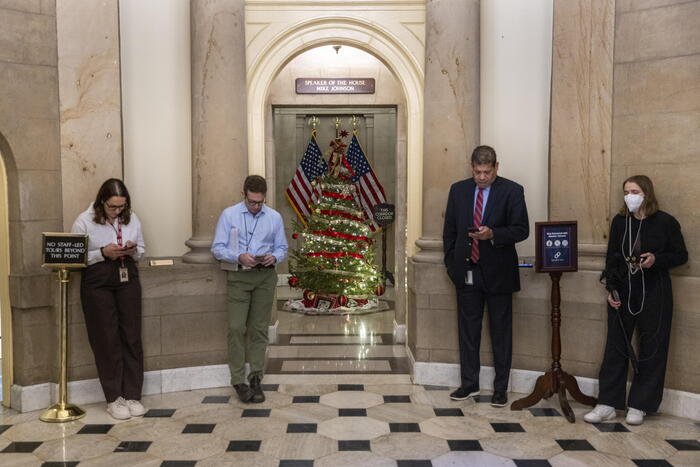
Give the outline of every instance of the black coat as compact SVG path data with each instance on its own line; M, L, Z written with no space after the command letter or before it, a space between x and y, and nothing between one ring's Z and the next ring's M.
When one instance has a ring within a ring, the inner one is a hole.
M491 186L481 225L490 227L494 234L493 240L479 241L480 260L479 264L489 293L510 293L520 290L517 254L515 244L526 239L529 234L529 224L523 187L515 182L498 176ZM471 178L453 184L450 190L445 217L443 233L444 261L449 276L457 287L463 287L467 268L467 258L472 254L467 230L473 224L474 193L477 183Z
M658 296L658 292L663 292L664 300L670 304L672 299L670 292L671 283L668 269L687 263L688 255L679 223L674 217L664 211L658 211L642 221L641 232L639 229L640 223L635 217L631 219L631 230L627 223L627 218L619 214L614 217L611 224L606 259L606 266L605 273L607 285L610 290L616 289L624 298L628 295L630 282L628 276L625 255L629 255L629 239L631 234L633 243L639 230L640 237L639 253L649 252L655 254L655 262L650 269L644 269L644 278L648 300ZM632 283L636 285L634 280L641 280L641 275L635 275ZM642 297L635 293L636 298ZM625 243L623 252L623 237ZM660 291L660 286L666 290ZM653 305L660 306L661 302ZM637 287L636 292L640 291Z

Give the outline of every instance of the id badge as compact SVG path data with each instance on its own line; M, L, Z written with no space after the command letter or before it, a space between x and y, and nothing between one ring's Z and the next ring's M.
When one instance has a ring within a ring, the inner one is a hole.
M128 270L126 267L121 267L120 266L119 271L120 282L124 283L129 281Z
M474 285L473 278L473 271L471 270L467 270L465 278L465 284L468 285Z

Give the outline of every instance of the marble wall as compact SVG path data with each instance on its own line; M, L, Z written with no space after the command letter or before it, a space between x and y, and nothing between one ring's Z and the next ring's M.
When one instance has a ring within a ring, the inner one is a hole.
M173 266L159 267L150 267L145 264L140 264L140 279L143 291L143 304L142 337L144 348L144 363L146 371L227 363L227 346L226 277L217 264L187 264L178 259ZM88 342L87 333L81 308L78 287L72 287L69 296L69 318L68 381L75 381L97 378L93 355ZM75 281L79 281L79 274L75 274Z
M625 1L617 0L615 12L615 36L610 207L612 216L621 206L621 183L627 176L646 173L653 180L661 208L675 216L680 223L689 253L689 264L673 269L674 315L666 386L700 393L700 356L693 350L700 339L700 309L698 298L700 287L700 218L696 202L700 195L700 185L696 182L700 176L700 88L698 84L700 73L700 1L686 2L665 0Z
M621 204L620 182L633 173L647 173L655 180L662 207L680 219L691 258L690 264L674 270L674 319L666 387L694 393L700 392L700 360L692 350L700 335L698 297L700 282L697 277L698 217L694 202L697 197L698 157L697 137L700 105L700 95L697 88L700 20L700 2L563 0L554 2L554 21L552 79L552 109L549 196L551 220L578 219L579 229L579 272L564 275L562 282L562 365L568 373L596 378L603 351L606 328L605 290L597 283L607 245L608 223ZM410 261L408 343L416 361L459 364L454 289L441 264L424 261L425 250ZM514 335L513 368L543 371L550 366L549 276L522 270L522 291L514 295ZM482 343L482 364L491 365L490 344L485 322ZM426 80L426 97L434 81Z
M549 220L578 220L578 240L582 247L581 255L591 255L605 246L609 225L608 207L610 200L610 167L611 161L614 10L615 0L568 0L554 2L554 15L552 81L550 163L549 184ZM594 267L600 268L603 262L599 261Z
M100 2L86 2L79 0L60 0L56 3L57 53L58 57L60 118L62 190L63 198L63 230L69 232L75 218L93 201L98 189L105 180L112 177L122 178L122 134L120 76L118 0L108 0Z
M0 148L8 177L10 251L10 294L12 309L12 331L14 362L14 383L46 381L55 372L56 322L52 312L54 283L47 271L41 269L41 233L47 231L60 231L62 227L62 203L59 119L59 100L55 2L46 0L24 1L0 0Z

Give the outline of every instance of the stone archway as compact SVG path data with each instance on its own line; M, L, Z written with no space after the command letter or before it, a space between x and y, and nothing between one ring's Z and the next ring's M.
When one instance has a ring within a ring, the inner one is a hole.
M9 407L10 403L11 386L13 382L12 365L13 365L11 304L9 290L10 260L10 245L9 222L10 202L8 172L14 176L14 166L9 145L4 137L0 133L0 325L2 365L2 405Z
M265 157L266 147L266 106L270 85L277 74L293 57L309 49L330 44L348 45L359 48L379 58L396 76L404 90L407 114L407 194L406 243L409 257L415 250L415 242L421 235L423 155L423 96L425 41L425 2L413 0L378 4L371 2L359 2L351 7L341 5L342 2L331 2L320 16L317 8L307 3L296 5L283 5L273 0L247 0L245 13L248 130L248 173L266 175Z

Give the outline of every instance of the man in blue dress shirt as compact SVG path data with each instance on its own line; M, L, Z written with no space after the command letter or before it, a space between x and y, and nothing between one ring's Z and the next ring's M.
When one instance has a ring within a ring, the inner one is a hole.
M257 174L246 177L243 189L244 201L225 209L219 218L211 251L217 259L237 266L228 271L227 284L227 305L229 317L228 344L228 357L232 384L242 402L260 403L266 399L261 387L267 343L267 331L274 299L277 280L275 265L286 259L288 248L282 218L278 212L264 205L267 188L265 179ZM245 379L245 361L250 363L249 386Z

